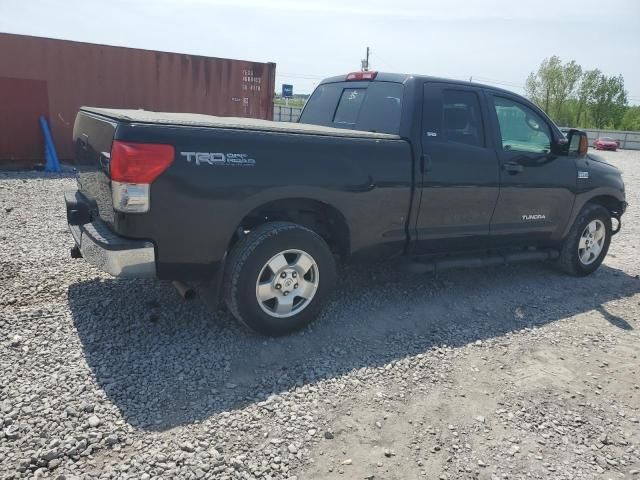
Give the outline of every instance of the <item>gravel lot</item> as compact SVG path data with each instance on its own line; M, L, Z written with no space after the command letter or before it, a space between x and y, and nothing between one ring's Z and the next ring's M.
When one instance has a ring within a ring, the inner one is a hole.
M73 241L66 227L62 191L76 185L71 175L52 176L36 173L0 173L0 477L5 478L357 479L471 478L640 479L640 241L640 152L623 151L603 154L624 170L630 206L604 265L590 278L577 279L565 276L544 263L419 275L389 265L345 270L336 295L322 318L306 331L281 339L265 339L247 332L227 314L210 314L200 301L185 303L168 283L115 280L67 254Z

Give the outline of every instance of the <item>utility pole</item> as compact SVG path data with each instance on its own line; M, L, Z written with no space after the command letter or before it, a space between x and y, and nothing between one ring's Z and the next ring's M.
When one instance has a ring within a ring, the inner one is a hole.
M368 71L369 69L369 63L370 49L367 45L366 50L366 58L361 61L362 69L362 71Z

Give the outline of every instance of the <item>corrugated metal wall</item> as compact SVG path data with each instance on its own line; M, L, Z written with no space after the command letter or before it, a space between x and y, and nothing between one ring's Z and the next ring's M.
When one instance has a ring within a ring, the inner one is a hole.
M291 107L280 105L273 105L273 120L277 121L292 122L297 122L301 115L302 111L302 107Z
M271 119L275 77L275 63L263 63L125 48L0 33L0 85L4 91L0 93L0 163L17 163L28 164L42 161L40 144L35 148L38 158L34 158L33 138L40 138L37 112L48 116L59 156L64 159L73 158L72 129L76 113L81 105L118 108L141 108L146 110L201 113L224 116L238 116ZM48 112L42 104L43 98L48 98ZM20 119L10 112L24 112Z
M620 149L640 150L640 132L628 131L601 130L595 129L583 129L587 133L589 141L589 145L593 145L594 141L601 137L610 137L620 142Z

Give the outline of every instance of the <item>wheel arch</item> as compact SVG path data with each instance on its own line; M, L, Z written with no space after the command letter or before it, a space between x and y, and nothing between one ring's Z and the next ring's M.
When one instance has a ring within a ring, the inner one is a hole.
M624 211L626 207L625 199L623 193L622 196L618 190L610 188L602 188L594 191L578 195L575 202L571 216L563 232L562 239L566 238L577 217L585 206L589 204L597 204L602 206L608 210L614 218L618 218Z
M607 209L614 217L618 216L622 214L624 210L624 202L614 196L609 194L599 195L589 199L587 203L597 204L601 205Z
M277 221L287 221L301 225L315 232L325 240L332 252L345 259L350 255L351 242L349 226L343 214L333 205L316 199L301 197L288 197L268 201L254 207L243 215L228 243L227 251L230 251L242 235L256 227L265 223Z

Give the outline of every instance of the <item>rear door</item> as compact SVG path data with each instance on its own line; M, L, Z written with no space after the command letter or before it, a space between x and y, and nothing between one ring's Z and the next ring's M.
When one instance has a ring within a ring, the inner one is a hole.
M420 201L416 224L417 248L423 252L481 248L488 239L490 222L498 196L499 186L499 173L496 153L488 134L488 118L483 93L476 88L453 84L429 82L424 84L421 141L421 177L417 183L420 192Z
M576 166L572 158L553 152L555 142L551 125L539 112L516 97L488 92L491 113L497 134L498 154L500 161L500 195L491 224L492 240L498 243L544 243L564 228L569 218L573 205L576 182Z

